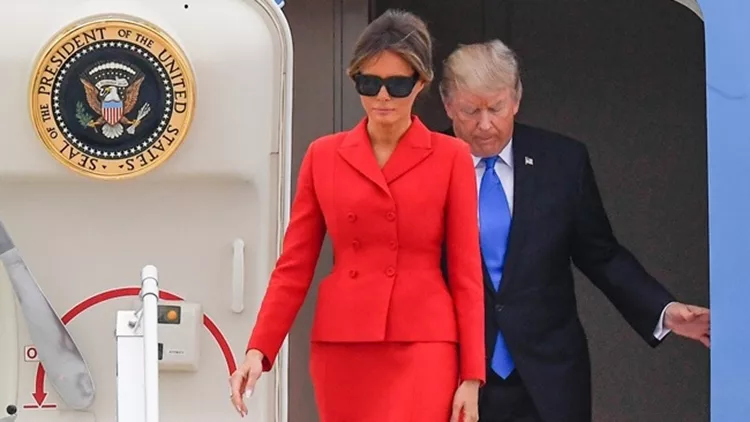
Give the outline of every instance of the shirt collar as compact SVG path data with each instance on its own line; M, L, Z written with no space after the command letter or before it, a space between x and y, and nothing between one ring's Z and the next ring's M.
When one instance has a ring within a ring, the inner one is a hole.
M513 159L512 148L513 138L511 138L508 143L504 148L499 154L500 159L513 170ZM475 168L478 166L481 160L481 157L477 157L472 155L474 162Z

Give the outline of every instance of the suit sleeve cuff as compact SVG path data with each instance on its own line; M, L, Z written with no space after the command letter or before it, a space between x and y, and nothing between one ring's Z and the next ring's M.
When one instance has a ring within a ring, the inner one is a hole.
M249 350L254 349L260 351L263 356L262 362L263 370L264 372L268 372L272 369L275 359L276 355L269 355L265 350L270 350L263 345L257 344L251 340L247 345L245 351L245 355Z
M486 381L486 375L484 365L479 365L473 368L465 368L460 371L460 377L461 381L476 380L480 382L480 387L484 385Z
M664 320L667 308L671 305L676 302L670 302L663 309L658 322L654 330L653 334L656 339L660 341L664 339L671 331L671 330L664 327Z

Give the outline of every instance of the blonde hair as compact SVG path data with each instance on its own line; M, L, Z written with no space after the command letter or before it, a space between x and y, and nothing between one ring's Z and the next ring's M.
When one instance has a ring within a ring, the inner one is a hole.
M454 90L468 90L469 92L480 93L495 91L502 88L509 88L513 90L516 100L520 102L523 91L517 55L499 39L485 42L459 46L456 50L452 52L444 62L444 74L439 86L440 96L446 100Z
M389 9L369 24L359 37L355 45L353 56L348 66L347 73L350 78L356 75L367 60L385 51L390 51L400 56L413 68L427 86L433 80L434 76L432 61L433 46L431 36L425 23L413 13L394 9Z

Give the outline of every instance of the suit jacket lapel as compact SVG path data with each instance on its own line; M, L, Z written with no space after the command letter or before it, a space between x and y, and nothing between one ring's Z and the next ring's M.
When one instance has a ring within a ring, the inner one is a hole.
M484 283L485 288L492 297L498 294L498 293L495 289L491 279L483 256L479 258L481 258L481 264Z
M513 139L514 197L513 214L506 253L502 282L498 294L499 296L508 289L508 284L512 283L516 272L523 256L522 252L526 237L525 232L529 225L529 219L532 214L536 180L533 158L533 151L531 151L529 140L515 127Z
M351 166L368 179L379 187L390 196L390 192L383 174L374 155L369 139L366 128L366 119L364 119L346 134L338 150L343 159L348 162Z
M428 128L422 123L418 117L414 116L411 126L404 135L388 160L382 170L386 183L390 184L420 163L432 153L432 134Z
M411 126L403 136L383 168L379 167L370 142L366 127L367 119L364 119L346 135L339 148L339 154L355 169L390 195L389 184L409 171L429 156L432 152L432 132L414 115Z

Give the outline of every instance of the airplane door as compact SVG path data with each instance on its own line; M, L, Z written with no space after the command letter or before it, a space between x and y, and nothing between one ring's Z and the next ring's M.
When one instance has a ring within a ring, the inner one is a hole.
M227 420L238 417L229 400L228 376L241 359L271 270L275 262L288 211L291 122L292 47L290 31L280 7L272 0L213 0L146 2L131 0L28 0L7 8L0 17L0 36L11 42L0 53L0 70L7 88L0 100L3 125L0 147L0 217L41 288L75 340L91 370L96 391L92 406L75 412L61 400L37 358L23 353L34 348L24 316L12 304L12 292L4 276L0 281L0 405L12 404L18 408L18 422L72 421L114 422L117 406L115 312L137 308L141 267L151 264L158 268L163 299L184 304L183 320L170 320L165 328L160 384L161 421ZM265 374L248 404L254 421L283 421L286 417L286 353L284 349L273 373ZM198 344L189 350L180 349L180 338L189 331L186 308L197 314ZM172 355L196 355L194 366L169 365Z

